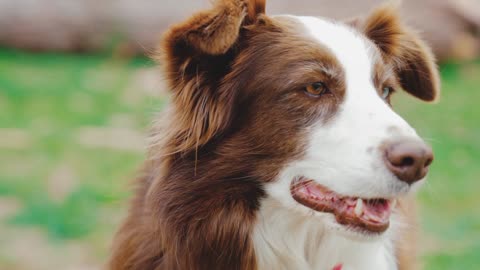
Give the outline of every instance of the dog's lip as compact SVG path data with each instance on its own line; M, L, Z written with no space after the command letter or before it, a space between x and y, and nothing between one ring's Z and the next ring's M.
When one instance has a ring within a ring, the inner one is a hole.
M302 177L298 177L292 181L291 188L292 197L299 203L316 211L323 212L332 213L335 217L338 223L355 229L359 229L366 233L381 233L386 231L389 226L391 213L397 200L380 198L376 199L366 199L355 197L343 196L317 183L313 180Z

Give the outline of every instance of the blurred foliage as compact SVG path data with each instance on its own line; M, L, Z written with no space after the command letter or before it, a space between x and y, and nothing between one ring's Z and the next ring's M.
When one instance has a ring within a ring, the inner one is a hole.
M86 127L118 131L127 146L130 138L120 134L126 129L146 137L149 123L166 102L162 95L154 96L136 89L135 79L141 71L152 67L154 63L144 58L123 59L107 55L32 54L0 48L0 140L0 203L0 240L16 241L31 228L37 228L50 245L61 248L78 241L90 256L89 264L99 268L107 254L111 236L126 210L130 188L128 184L144 157L142 149L115 148L88 143L88 138L79 138ZM443 90L441 102L436 105L426 105L404 94L394 98L396 108L433 146L436 156L428 182L420 193L423 236L419 241L424 247L426 269L436 270L449 269L476 269L480 263L480 198L477 194L480 189L480 108L477 104L480 97L480 62L457 64L453 63L442 66ZM0 268L27 269L24 262L18 261L24 254L13 254L8 251L11 245L0 241ZM10 213L1 216L2 204L6 200L12 204ZM76 262L65 251L65 264ZM42 268L38 264L36 269L49 269L48 262L44 262Z
M441 66L442 84L442 97L439 103L432 106L426 106L409 98L403 98L399 100L399 111L418 131L433 146L435 153L435 161L432 165L429 180L420 193L421 207L421 219L425 236L429 238L429 251L426 255L427 269L477 269L480 264L480 212L478 191L480 187L480 109L478 102L480 95L480 61L469 63L451 63Z

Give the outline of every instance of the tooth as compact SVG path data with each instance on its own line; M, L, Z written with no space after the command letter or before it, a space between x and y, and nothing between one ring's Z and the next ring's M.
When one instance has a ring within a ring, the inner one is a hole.
M360 217L363 213L363 200L359 198L358 197L357 201L354 211L355 215L358 217Z

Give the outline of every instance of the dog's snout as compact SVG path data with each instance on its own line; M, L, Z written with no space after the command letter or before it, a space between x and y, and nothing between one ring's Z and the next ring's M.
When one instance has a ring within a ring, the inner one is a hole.
M432 163L434 156L431 148L423 142L419 140L399 140L385 144L385 163L389 170L399 179L407 183L411 184L425 177L428 172L429 165Z

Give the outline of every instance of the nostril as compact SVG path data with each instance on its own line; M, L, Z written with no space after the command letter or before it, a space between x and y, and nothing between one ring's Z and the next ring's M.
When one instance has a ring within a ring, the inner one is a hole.
M409 140L402 140L389 143L385 149L385 160L387 168L400 180L410 184L424 178L428 172L428 168L433 160L433 154L430 148L421 141Z
M414 165L415 162L413 157L404 157L401 162L400 167L408 167Z

